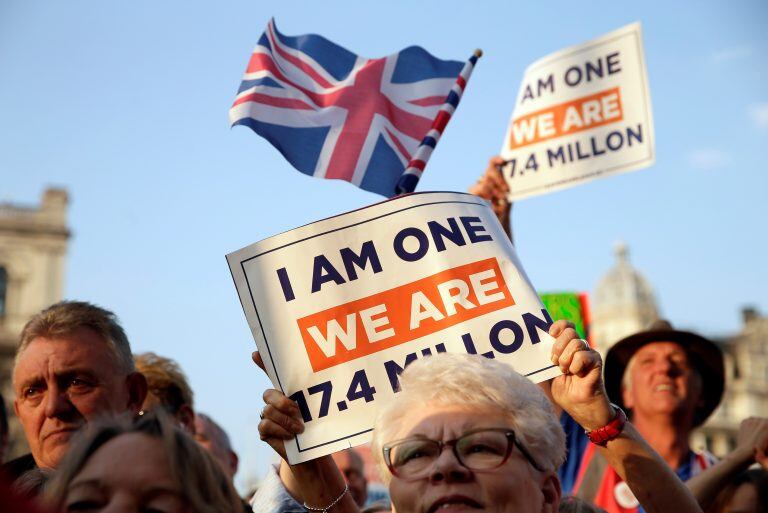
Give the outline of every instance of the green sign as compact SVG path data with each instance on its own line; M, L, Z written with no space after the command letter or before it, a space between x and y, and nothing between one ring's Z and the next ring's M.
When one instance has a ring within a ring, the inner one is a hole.
M553 320L565 319L573 322L576 330L580 337L586 338L588 325L588 320L586 312L586 295L577 293L567 292L563 293L546 293L540 294L540 297L550 315Z

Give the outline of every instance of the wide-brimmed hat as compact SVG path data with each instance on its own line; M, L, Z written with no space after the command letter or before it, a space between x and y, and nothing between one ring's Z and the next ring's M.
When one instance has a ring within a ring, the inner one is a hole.
M694 419L694 427L701 425L717 407L721 400L724 388L725 375L722 351L715 343L699 335L690 332L675 330L667 320L660 320L653 323L648 330L636 333L621 340L611 347L605 358L605 382L606 390L611 401L624 408L621 391L622 380L627 364L636 351L645 345L654 342L675 342L685 349L702 379L702 402L697 408Z

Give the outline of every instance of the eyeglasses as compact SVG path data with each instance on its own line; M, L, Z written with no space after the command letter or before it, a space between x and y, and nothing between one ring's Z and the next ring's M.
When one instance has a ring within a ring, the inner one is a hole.
M438 441L419 437L409 438L392 442L383 446L384 459L391 473L401 479L408 480L416 480L428 476L433 466L445 447L451 447L456 458L464 467L475 471L491 470L502 466L510 457L513 447L517 446L520 451L536 470L543 471L530 454L516 438L514 431L507 428L486 428L471 431L456 439L447 441Z

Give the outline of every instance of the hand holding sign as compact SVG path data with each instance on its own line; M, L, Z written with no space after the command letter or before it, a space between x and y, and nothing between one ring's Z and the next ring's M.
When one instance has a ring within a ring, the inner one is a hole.
M552 362L558 366L563 374L551 380L551 394L554 402L568 412L578 424L588 430L599 428L606 425L613 417L613 410L608 400L602 378L602 360L598 352L590 349L587 343L581 339L571 323L560 319L551 326L549 333L556 339L552 349Z
M502 174L501 169L507 162L499 156L495 156L490 159L487 167L485 171L474 185L469 188L468 192L484 199L489 202L499 221L510 239L512 240L510 221L511 203L508 198L510 192L509 187Z
M261 440L267 442L272 448L284 461L288 462L285 447L285 443L302 433L305 429L297 403L286 397L282 392L272 389L267 389L262 396L266 405L261 415L262 417L258 429Z
M284 441L293 438L304 430L301 414L297 404L275 389L267 389L262 396L265 406L260 415L261 418L258 427L261 440L267 442L283 460L287 460ZM266 371L260 352L256 351L251 354L254 362L261 370Z

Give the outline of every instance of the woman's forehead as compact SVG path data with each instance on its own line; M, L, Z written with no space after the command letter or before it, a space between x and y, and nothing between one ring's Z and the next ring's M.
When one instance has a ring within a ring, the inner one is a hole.
M394 435L393 440L416 436L423 436L431 439L440 440L454 439L473 429L488 427L512 427L511 417L508 413L488 407L452 406L427 406L413 410L404 415L398 423L400 427Z

